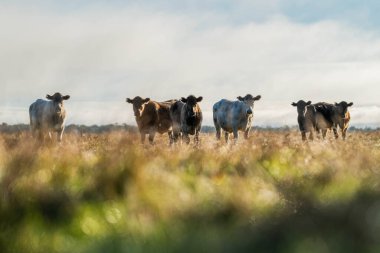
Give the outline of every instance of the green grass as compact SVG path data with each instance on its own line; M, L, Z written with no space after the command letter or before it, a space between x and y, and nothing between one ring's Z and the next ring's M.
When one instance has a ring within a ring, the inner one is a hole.
M326 140L303 144L298 132L254 132L249 141L241 139L237 145L227 145L217 142L212 135L202 134L200 147L181 145L169 147L166 136L158 136L154 146L140 144L138 136L125 132L113 132L97 135L65 135L62 145L53 144L38 145L25 133L16 135L2 134L0 138L0 252L322 252L380 252L380 132L350 133L347 141Z

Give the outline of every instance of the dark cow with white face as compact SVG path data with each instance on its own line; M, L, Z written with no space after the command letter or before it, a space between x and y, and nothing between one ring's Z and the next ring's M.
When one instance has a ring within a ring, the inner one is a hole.
M236 143L238 136L238 131L244 131L244 136L246 140L248 138L253 119L253 110L255 101L260 100L261 96L259 95L255 97L248 93L245 97L238 96L236 101L232 101L225 99L223 99L213 105L213 119L216 130L216 136L219 141L221 137L221 128L225 133L225 139L227 143L228 141L229 133L233 133L235 142Z
M181 100L184 104L182 107L180 120L181 124L181 131L183 135L183 138L188 145L190 143L190 139L188 135L195 135L195 142L198 143L199 141L199 134L201 129L201 125L203 118L201 109L198 103L202 101L203 98L201 96L197 98L191 95L186 98L182 97Z
M297 111L298 115L297 119L300 132L301 130L302 140L306 141L306 134L309 133L309 139L313 141L313 133L316 129L316 119L315 117L316 111L311 101L305 102L304 100L300 100L296 103L294 102L290 105L297 107Z
M201 124L203 119L202 112L198 103L202 101L203 98L201 97L196 98L195 96L191 95L186 98L182 98L178 101L173 104L170 108L170 113L172 121L173 127L173 137L175 142L182 136L188 144L190 140L188 135L195 135L195 140L198 144L199 140L199 133L201 128Z
M58 92L53 95L47 95L46 97L48 101L40 99L37 100L29 106L30 125L33 136L38 136L41 141L44 137L44 133L48 132L50 139L51 137L51 131L57 132L57 141L61 142L64 129L64 124L66 116L66 111L64 107L63 101L68 99L71 97L68 95L63 96Z
M144 99L137 95L134 99L127 98L125 101L132 104L135 117L140 133L141 137L141 142L144 143L146 134L149 134L149 142L153 145L154 137L157 132L161 134L168 133L169 137L171 143L173 139L172 136L172 121L170 115L170 106L177 101L175 100L170 100L163 102L158 102L150 100L150 98L146 98Z
M333 104L325 103L317 103L315 107L317 111L318 112L322 114L326 120L332 127L334 132L335 138L339 137L337 130L338 126L341 130L343 140L344 139L346 138L346 134L348 127L350 119L350 114L348 110L348 107L352 106L354 104L352 102L348 103L345 101L341 101L343 102Z

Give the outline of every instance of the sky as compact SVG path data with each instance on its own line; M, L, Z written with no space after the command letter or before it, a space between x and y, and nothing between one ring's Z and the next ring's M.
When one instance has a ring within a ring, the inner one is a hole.
M352 125L359 127L380 127L380 15L380 5L377 1L329 0L312 1L306 0L234 0L156 0L123 1L119 0L70 0L64 1L42 0L0 0L0 122L12 124L29 122L28 107L35 100L57 92L72 96L65 104L67 115L67 124L94 124L125 123L135 125L132 107L124 101L137 95L159 101L191 95L203 96L201 107L204 113L204 125L212 125L212 105L223 98L231 99L248 94L261 95L262 99L255 103L253 125L273 127L297 124L296 109L289 104L301 99L316 102L353 102L354 106L350 108Z

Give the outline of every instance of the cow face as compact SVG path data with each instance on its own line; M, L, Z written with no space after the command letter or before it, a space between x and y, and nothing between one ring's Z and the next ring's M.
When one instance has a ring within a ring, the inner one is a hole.
M296 103L293 102L291 105L294 106L298 107L297 108L298 115L301 116L305 117L307 110L307 106L311 104L312 102L310 101L306 102L302 100L300 100Z
M132 104L133 106L134 113L135 117L141 117L145 107L145 105L149 103L150 99L151 98L146 98L144 99L139 96L137 96L133 99L127 98L126 101L127 102Z
M66 100L67 100L71 97L68 95L63 96L58 92L57 92L53 95L46 95L46 97L47 99L52 101L54 106L54 111L57 115L61 115L64 109L63 106L63 101Z
M343 101L339 103L335 103L336 112L338 113L339 117L344 119L346 115L348 108L349 107L353 105L353 103L352 102L348 103L344 101Z
M201 96L197 98L195 96L191 95L186 98L182 97L181 100L182 102L186 104L186 109L189 114L189 116L194 117L195 117L198 112L199 114L199 110L197 104L197 103L202 101L203 97Z
M239 96L236 98L240 101L244 102L248 107L246 109L246 114L248 115L252 115L253 113L254 102L261 99L261 95L254 97L250 94L248 94L244 97Z

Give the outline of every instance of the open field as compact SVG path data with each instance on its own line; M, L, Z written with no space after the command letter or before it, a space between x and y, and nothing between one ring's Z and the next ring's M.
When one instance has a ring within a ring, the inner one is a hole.
M238 145L227 145L217 142L212 134L202 134L200 147L184 146L169 147L166 135L158 137L154 146L140 144L138 136L124 131L114 131L98 135L92 134L77 135L73 133L64 135L63 145L50 144L43 146L36 145L26 131L19 134L1 134L0 139L0 252L278 252L380 252L380 132L349 132L347 141L319 140L303 144L297 131L253 131L249 141L240 139Z

